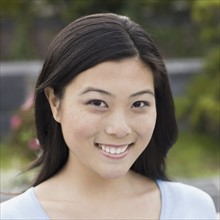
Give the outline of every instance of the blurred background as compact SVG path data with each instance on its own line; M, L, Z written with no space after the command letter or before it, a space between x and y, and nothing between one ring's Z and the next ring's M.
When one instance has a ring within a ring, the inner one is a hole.
M179 139L167 157L167 167L169 176L173 179L180 179L203 188L216 199L215 204L219 207L219 165L219 133L220 79L219 50L220 28L219 24L220 12L219 0L195 0L191 1L185 0L1 0L1 9L0 36L1 56L0 119L1 155L1 188L8 190L16 190L26 186L34 175L36 171L29 172L25 174L17 175L24 167L37 157L39 151L39 147L35 132L32 106L34 85L40 70L49 45L55 35L64 27L76 18L93 13L104 12L112 12L125 15L143 26L154 38L165 60L169 75L176 106L176 111L179 127Z

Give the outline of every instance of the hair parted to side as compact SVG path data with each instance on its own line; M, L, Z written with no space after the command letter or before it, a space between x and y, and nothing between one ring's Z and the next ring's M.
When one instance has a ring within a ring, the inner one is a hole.
M175 142L177 137L177 126L175 117L173 100L170 88L169 81L163 60L155 44L149 35L137 24L126 17L110 13L102 13L82 17L71 23L60 32L53 41L49 49L40 75L37 82L35 96L35 117L37 134L42 150L41 156L32 164L31 169L40 166L41 169L33 185L34 187L57 173L65 164L68 158L68 148L63 137L60 124L54 120L49 104L44 92L44 88L52 87L57 97L62 98L64 88L69 83L80 73L104 61L115 61L133 57L139 57L141 61L152 69L154 80L156 102L157 116L156 124L151 141L144 151L131 167L132 170L153 179L167 179L165 172L165 159L168 151Z

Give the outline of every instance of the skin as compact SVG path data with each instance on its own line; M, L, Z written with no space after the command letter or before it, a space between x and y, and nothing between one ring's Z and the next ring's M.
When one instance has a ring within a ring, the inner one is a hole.
M38 199L49 217L53 218L80 219L89 219L93 218L100 219L120 219L118 218L137 219L145 218L159 219L160 207L160 192L155 182L145 177L130 171L130 167L147 146L152 136L156 121L156 107L154 93L154 83L151 69L144 64L137 58L131 58L120 61L112 61L104 62L79 74L75 79L66 86L62 99L59 99L54 95L52 87L44 90L50 104L54 119L61 124L63 135L70 152L66 166L56 175L35 188L35 192ZM117 148L123 146L129 145L127 151L119 157L110 155L104 152L100 148L101 144L113 146Z

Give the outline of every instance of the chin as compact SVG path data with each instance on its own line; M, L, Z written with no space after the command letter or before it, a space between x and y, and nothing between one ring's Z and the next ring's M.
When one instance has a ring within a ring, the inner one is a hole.
M107 179L112 180L121 178L127 174L128 170L124 171L125 170L116 171L118 170L114 170L112 171L99 173L99 174L103 179Z

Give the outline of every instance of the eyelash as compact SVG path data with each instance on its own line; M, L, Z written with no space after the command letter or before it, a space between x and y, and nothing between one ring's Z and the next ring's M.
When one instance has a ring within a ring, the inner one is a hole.
M104 102L104 101L96 99L92 100L91 100L86 103L89 105L91 105L98 108L105 108L109 106ZM102 104L104 104L104 106L97 105L97 103Z
M87 105L91 105L96 108L108 108L108 106L104 101L96 99L92 100L91 100L87 102ZM149 107L150 105L150 103L146 101L137 101L132 104L132 108L141 109L145 107ZM133 106L136 104L138 104L137 103L142 105L138 107ZM101 105L98 105L99 104Z
M140 107L132 107L135 108L140 108L149 107L150 105L150 103L146 101L136 101L135 104L134 102L132 106L135 106L133 105L139 103L142 104L144 105Z

